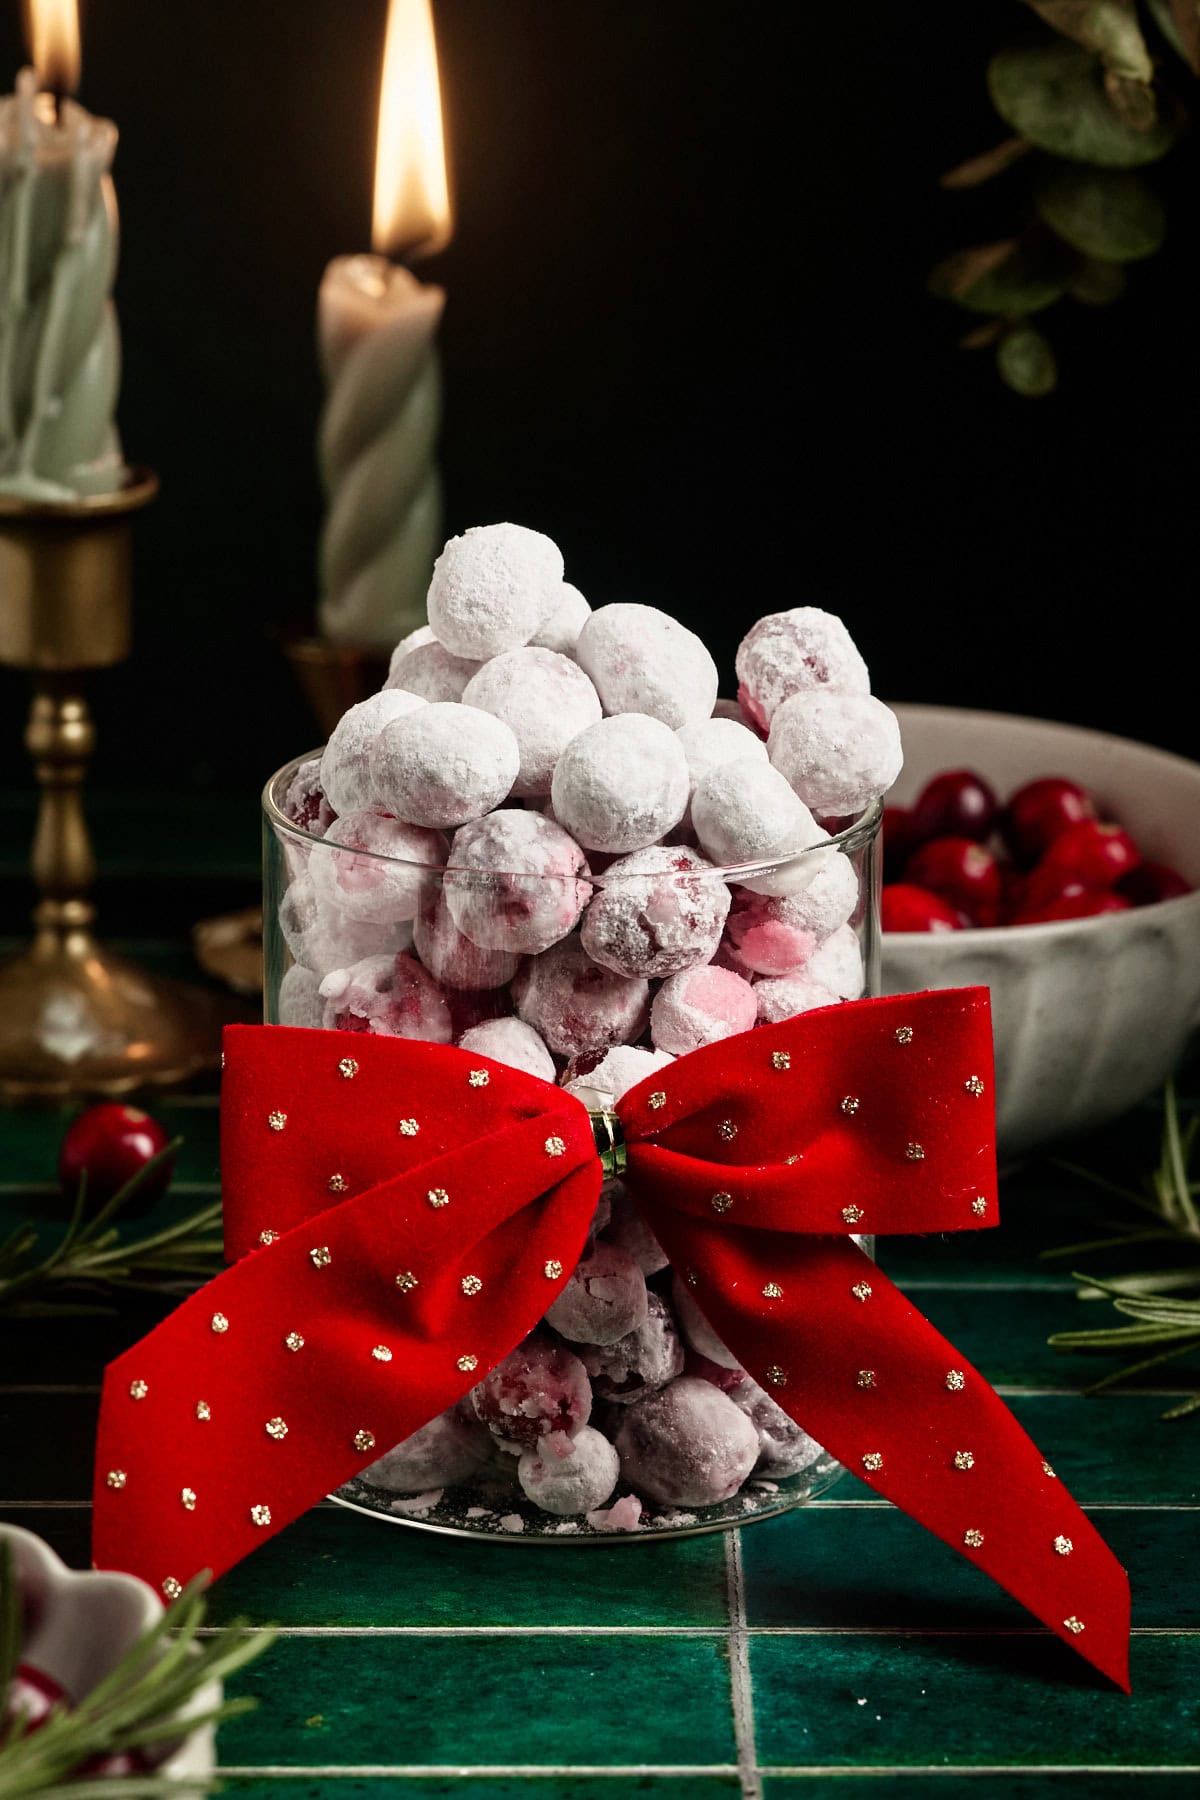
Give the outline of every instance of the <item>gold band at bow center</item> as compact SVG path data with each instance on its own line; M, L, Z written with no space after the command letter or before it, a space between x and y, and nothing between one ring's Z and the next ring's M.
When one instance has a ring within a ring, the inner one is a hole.
M618 1177L624 1174L627 1161L626 1145L620 1119L613 1110L589 1110L595 1145L606 1175L610 1177Z

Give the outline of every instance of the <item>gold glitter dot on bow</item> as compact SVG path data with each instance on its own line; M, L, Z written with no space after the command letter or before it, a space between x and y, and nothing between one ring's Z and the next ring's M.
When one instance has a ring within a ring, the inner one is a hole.
M856 1379L857 1386L862 1389L868 1389L876 1386L876 1372L871 1369L863 1369L858 1371Z
M490 1077L488 1071L481 1069L472 1069L468 1076L468 1085L474 1088L480 1088L488 1085Z
M1071 1539L1064 1535L1057 1535L1053 1541L1053 1547L1056 1553L1061 1556L1066 1556L1071 1554L1073 1550L1073 1544Z
M973 1097L981 1097L985 1090L985 1085L977 1075L973 1075L964 1082L964 1090Z
M412 1118L406 1118L399 1121L398 1128L398 1134L408 1138L416 1136L419 1130L418 1121Z
M217 1312L212 1315L210 1323L212 1332L219 1335L229 1331L229 1320L223 1313Z
M288 1115L284 1111L274 1110L269 1113L267 1122L271 1131L280 1132L285 1128Z
M978 1196L972 1201L971 1206L972 1213L976 1216L982 1217L986 1212L987 1204L986 1199L982 1196Z
M790 1166L796 1164L802 1159L800 1154L793 1154L788 1156L784 1160L786 1165Z
M427 1200L429 1205L435 1209L444 1208L449 1202L449 1194L444 1188L434 1188L427 1191Z
M126 1472L120 1469L113 1469L108 1472L106 1478L106 1485L111 1489L119 1491L125 1487L127 1479Z
M954 1392L962 1391L965 1387L965 1375L963 1371L953 1369L946 1372L944 1384L947 1390Z
M845 1095L839 1103L839 1110L846 1116L853 1116L859 1110L860 1102L859 1097L854 1095Z
M348 1190L349 1184L345 1176L339 1172L332 1174L327 1183L328 1192L337 1193L343 1193Z
M730 1141L737 1135L738 1127L732 1120L726 1119L719 1122L717 1126L717 1136L724 1141Z
M331 1251L328 1246L318 1246L310 1250L310 1258L315 1268L322 1269L330 1266L332 1259Z
M685 1272L685 1279L688 1286L695 1287L698 1283L698 1277L696 1271L689 1267Z
M286 1336L284 1341L287 1349L291 1352L297 1352L304 1347L305 1339L299 1331L291 1331Z
M355 1434L353 1441L355 1449L360 1452L366 1452L372 1450L375 1446L376 1441L373 1433L365 1429L359 1429Z
M409 1270L398 1272L395 1278L395 1284L401 1292L406 1294L416 1289L419 1284L417 1275Z
M661 1090L656 1090L648 1096L647 1104L651 1110L660 1110L666 1103L667 1097L665 1092Z
M547 1279L556 1280L562 1276L564 1268L560 1260L550 1259L544 1263L543 1273Z
M250 1516L253 1524L259 1527L267 1527L271 1522L271 1514L270 1507L265 1504L257 1504L250 1507Z
M560 1157L565 1154L566 1144L560 1136L551 1136L546 1139L544 1145L545 1154L553 1158Z
M211 1410L209 1405L205 1400L201 1400L196 1403L195 1410L195 1415L198 1420L203 1422L211 1420Z
M1056 1478L1056 1472L1048 1462L1043 1461L1041 1466L1044 1474L1049 1478Z
M791 1055L785 1051L774 1051L771 1057L772 1067L779 1071L788 1071L791 1066Z
M876 1472L882 1468L884 1459L882 1453L875 1451L863 1454L862 1461L864 1468L871 1472Z
M955 1469L961 1471L967 1471L974 1467L974 1454L968 1450L959 1450L954 1453L953 1462Z
M354 1078L359 1070L359 1064L354 1058L346 1057L340 1060L338 1064L338 1071L343 1078L349 1080Z
M387 1363L391 1361L393 1357L393 1351L386 1345L380 1344L373 1347L371 1354L372 1358L380 1362Z
M860 1302L864 1302L872 1296L873 1289L869 1283L863 1281L853 1285L851 1292L854 1298Z
M1073 1635L1080 1635L1085 1629L1084 1623L1076 1615L1071 1615L1063 1620L1064 1627Z
M916 1142L910 1142L906 1145L905 1154L906 1158L910 1161L920 1161L925 1159L925 1151L922 1145Z
M131 1381L129 1388L130 1397L137 1401L144 1399L149 1391L148 1384L144 1379L137 1378Z
M984 1533L977 1528L971 1528L964 1532L963 1542L967 1547L976 1548L982 1546L984 1539Z
M778 1365L770 1365L765 1372L765 1378L769 1385L776 1387L782 1387L786 1385L788 1377L786 1371Z
M277 1441L282 1441L288 1434L288 1427L283 1417L274 1417L266 1422L264 1429L269 1437Z
M168 1576L161 1582L161 1589L167 1599L172 1601L178 1598L183 1591L182 1585L176 1578Z
M714 1212L722 1214L728 1211L732 1205L732 1196L726 1192L713 1193L710 1199L710 1204Z
M864 1218L864 1210L856 1204L849 1204L842 1209L841 1215L845 1223L853 1225L858 1223Z
M475 1355L467 1353L457 1358L456 1367L462 1372L471 1373L478 1367L478 1359Z
M478 1275L468 1274L462 1278L460 1285L464 1296L473 1297L481 1292L483 1285L482 1279Z
M259 1241L260 1245L266 1246L278 1241L280 1234L278 1231L270 1228L264 1228L259 1235Z
M182 1487L180 1497L182 1506L190 1512L195 1510L197 1502L197 1497L195 1491L189 1487Z
M764 1285L761 1291L764 1298L771 1299L777 1299L783 1297L783 1289L778 1283L771 1281Z
M912 1026L903 1026L896 1028L894 1035L897 1042L902 1045L907 1045L913 1041L914 1032Z

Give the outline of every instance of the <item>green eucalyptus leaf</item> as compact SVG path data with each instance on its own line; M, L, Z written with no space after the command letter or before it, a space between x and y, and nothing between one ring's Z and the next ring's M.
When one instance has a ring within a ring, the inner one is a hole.
M1123 296L1126 285L1124 269L1118 264L1094 258L1086 258L1079 263L1068 277L1067 290L1071 297L1086 305L1103 306L1111 304Z
M1152 61L1139 25L1135 0L1025 0L1027 4L1055 30L1101 58L1104 66L1104 85L1110 104L1121 119L1137 130L1147 130L1154 122L1156 114Z
M1178 55L1188 64L1194 73L1200 75L1200 0L1147 0L1148 9L1161 34Z
M1179 131L1177 114L1165 111L1148 129L1138 129L1116 116L1106 92L1102 65L1092 54L1071 42L1058 39L1010 47L995 54L988 67L988 86L992 102L1003 119L1018 133L1038 147L1067 160L1109 167L1134 167L1157 160L1169 149Z
M1005 383L1015 392L1028 397L1041 397L1053 391L1057 384L1057 366L1052 348L1042 333L1032 326L1020 325L1006 334L997 346L996 359L998 372Z
M1064 272L1043 246L1032 247L1018 242L1008 241L958 252L945 259L932 272L927 286L936 297L953 300L969 310L1012 319L1039 311L1056 301L1064 292Z
M1058 236L1088 257L1116 263L1138 260L1159 250L1163 241L1165 225L1163 202L1143 178L1129 170L1095 169L1082 165L1060 163L1047 166L1036 183L1035 200L1039 214Z

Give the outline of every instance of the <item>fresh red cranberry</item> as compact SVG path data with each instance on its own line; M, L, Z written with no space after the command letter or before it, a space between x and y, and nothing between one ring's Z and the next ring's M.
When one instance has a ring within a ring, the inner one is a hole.
M1066 884L1055 896L1040 901L1030 900L1008 921L1014 926L1079 919L1129 910L1130 902L1114 891L1087 887L1080 882Z
M58 1169L60 1186L66 1200L73 1205L85 1171L88 1211L98 1210L171 1141L162 1126L141 1109L117 1103L102 1103L82 1112L68 1128L61 1146ZM130 1205L130 1212L145 1211L165 1194L173 1171L173 1158L166 1158L140 1188Z
M955 770L939 774L927 783L912 808L913 829L918 844L947 835L983 842L993 829L998 811L998 803L994 792L987 782L971 770Z
M1031 866L1039 860L1054 839L1072 826L1095 818L1095 807L1089 794L1079 785L1064 778L1050 777L1036 780L1021 787L1010 798L1000 821L1003 834L1014 857L1025 866Z
M1116 891L1137 907L1180 897L1192 891L1190 884L1175 870L1168 865L1152 861L1144 862L1121 877L1116 884Z
M893 806L884 808L881 825L881 837L883 852L883 877L885 882L898 882L902 880L908 858L918 844L910 809Z
M968 921L938 894L906 882L884 886L881 895L881 925L885 932L909 933L914 932L940 932L961 929Z
M1052 897L1067 883L1077 882L1087 888L1111 889L1120 878L1135 869L1141 860L1140 853L1131 837L1118 825L1085 819L1070 827L1054 838L1028 879L1026 886L1026 898L1031 905Z
M983 926L993 925L999 922L1003 892L1003 879L997 859L982 844L962 836L945 836L926 843L910 857L906 872L908 881L938 894L950 905L965 913L973 923Z

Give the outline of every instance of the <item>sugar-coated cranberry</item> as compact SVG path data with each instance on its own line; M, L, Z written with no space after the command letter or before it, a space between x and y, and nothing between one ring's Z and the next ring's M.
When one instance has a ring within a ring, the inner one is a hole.
M922 790L912 809L912 825L915 838L918 843L945 836L961 837L981 842L989 836L997 817L998 803L994 791L982 777L969 769L943 772L931 779Z
M1116 892L1130 901L1136 907L1181 897L1192 891L1190 884L1174 869L1160 862L1151 861L1143 863L1120 878L1116 885Z
M1064 778L1047 777L1025 784L1010 797L1001 819L1001 829L1014 857L1026 866L1036 863L1054 839L1073 825L1095 818L1095 807L1089 794L1078 784Z
M170 1143L169 1136L160 1124L141 1109L118 1103L102 1103L83 1111L69 1126L61 1145L58 1168L59 1181L65 1199L73 1205L85 1172L88 1210L98 1210ZM130 1203L130 1211L144 1211L162 1197L168 1187L174 1162L168 1157L150 1176Z
M1085 887L1082 883L1067 883L1057 894L1047 899L1030 899L1008 920L1011 925L1028 925L1086 918L1130 909L1130 901L1111 890Z
M1067 882L1077 882L1088 888L1112 888L1120 878L1136 868L1141 859L1136 844L1120 826L1088 819L1071 826L1054 838L1028 879L1025 898L1033 905L1051 897Z
M881 826L881 835L883 851L883 873L885 882L898 882L902 880L908 858L918 843L910 809L897 806L884 808Z
M906 882L883 887L881 898L881 921L884 932L940 932L960 929L967 923L966 919L937 893Z
M999 921L1003 891L1003 878L996 858L981 844L966 836L943 836L926 843L910 857L906 872L907 881L919 887L930 890L967 915L972 922L981 926L993 925Z

